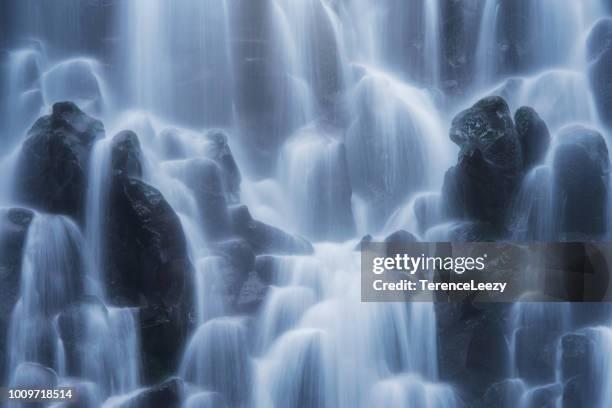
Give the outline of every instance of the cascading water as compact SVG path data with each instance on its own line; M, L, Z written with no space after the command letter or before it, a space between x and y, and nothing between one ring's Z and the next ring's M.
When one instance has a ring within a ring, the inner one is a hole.
M456 230L471 227L471 222L451 217L440 189L457 150L446 136L452 117L480 95L502 95L513 112L524 104L534 107L555 137L576 122L603 130L584 55L587 30L604 12L604 1L542 0L507 2L492 0L481 2L339 0L165 1L82 2L59 0L52 5L27 0L6 8L15 21L7 29L8 54L1 59L2 93L0 133L1 205L29 206L13 197L22 147L29 124L58 101L71 99L89 114L104 119L107 130L131 129L138 135L141 171L123 175L114 132L94 142L87 161L83 214L55 215L37 211L28 230L21 265L21 282L8 333L9 379L15 385L39 380L44 366L53 370L59 384L83 387L91 406L143 406L153 383L175 375L186 385L177 392L184 407L411 407L450 408L469 404L467 394L478 392L484 407L498 384L518 407L536 406L542 395L552 395L559 405L572 395L561 395L577 377L563 377L571 336L584 336L592 343L593 406L608 407L610 374L610 327L584 327L571 304L516 304L501 321L508 371L496 376L489 390L460 382L470 373L448 372L442 326L446 316L432 303L361 303L358 238L370 232L380 239L402 228L425 240L451 240ZM171 286L181 266L188 272L187 290L195 299L187 314L189 337L168 370L149 360L171 341L153 330L176 317L163 291L135 294L132 303L115 294L111 273L122 249L157 245L165 238L176 239L167 229L156 230L154 223L168 221L170 211L178 219L192 269L172 259L175 241L161 251L162 274L146 252L129 255L163 286ZM557 177L553 153L524 172L506 224L514 241L561 240ZM265 247L280 231L262 229L260 221L313 241L312 253ZM141 219L149 241L112 242L110 235L132 229ZM118 226L109 222L122 199L133 204ZM138 182L157 188L170 209L167 214L155 192L137 193ZM241 224L239 205L247 205L253 219ZM97 11L100 21L87 25L87 13ZM472 357L483 344L476 342L468 350ZM541 352L542 360L535 358L529 345ZM461 310L468 321L473 310ZM234 292L241 278L248 282ZM151 321L151 310L162 318Z

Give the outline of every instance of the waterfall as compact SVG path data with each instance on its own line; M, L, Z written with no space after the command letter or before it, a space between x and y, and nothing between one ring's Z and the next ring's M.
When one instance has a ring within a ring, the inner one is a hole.
M6 97L0 104L0 116L4 123L3 130L4 134L3 139L7 141L1 145L0 152L4 152L14 146L15 142L19 140L29 124L39 114L42 107L42 97L39 80L44 61L42 53L36 43L29 47L9 52L7 73L3 84L6 90Z
M182 377L196 384L218 392L225 396L233 406L238 406L248 400L250 392L249 388L251 373L251 364L246 335L246 329L244 321L239 318L223 318L213 319L200 326L187 348L180 371Z
M30 227L25 245L22 269L20 298L13 312L8 338L10 354L9 371L14 372L22 363L37 362L54 368L59 375L67 375L67 358L71 359L71 375L77 374L95 383L101 396L124 392L134 389L139 383L140 366L138 344L135 330L136 319L132 310L106 307L102 304L86 303L84 296L94 295L86 284L86 249L82 244L83 239L77 226L66 217L36 214ZM66 341L70 342L71 348L68 352Z
M6 363L10 385L30 384L45 378L79 389L88 405L123 408L144 403L138 399L172 395L182 407L409 407L442 408L494 404L529 408L550 400L561 407L579 379L564 377L569 352L582 352L594 408L612 405L609 310L599 313L568 303L519 303L499 308L467 304L450 311L433 302L371 303L361 302L360 237L380 241L402 229L423 241L444 242L459 238L455 232L472 228L482 220L452 218L444 186L460 151L447 136L457 114L484 96L501 95L513 113L523 105L535 109L553 135L553 149L533 167L520 169L503 217L503 238L518 242L549 242L568 238L561 221L570 214L561 198L555 154L569 125L581 124L608 137L587 59L587 38L593 24L609 11L606 0L418 1L394 0L127 0L123 1L23 0L0 6L0 102L0 205L4 208L29 207L12 194L23 174L17 164L28 144L28 128L57 101L71 100L87 114L102 119L109 136L83 147L60 125L58 146L71 154L37 150L35 155L51 155L50 165L75 164L66 172L41 171L60 186L78 179L84 206L75 214L49 214L36 207L17 266L3 267L12 254L0 253L0 272L21 272L10 316L0 316L0 330L6 330ZM132 129L139 138L139 173L126 175L127 182L144 183L152 188L143 194L154 210L133 202L120 226L110 224L116 203L115 132ZM144 270L130 285L156 286L148 298L138 286L130 302L115 293L113 248L134 248L131 243L145 248L128 261ZM607 237L612 228L609 164L601 165L603 178L577 186L605 185ZM261 243L277 239L309 239L314 250L296 253ZM113 229L143 229L151 238L142 242L112 242ZM170 306L164 291L178 282L186 286L179 303ZM492 333L502 342L495 361L480 337ZM459 333L452 353L464 353L459 362L450 359L446 349L449 333ZM178 236L153 224L171 219L182 232ZM149 359L174 354L166 368ZM14 229L7 220L0 229L12 241ZM172 253L181 244L186 255L177 262ZM156 255L165 274L148 264ZM241 223L245 205L254 220ZM589 346L570 350L569 339ZM498 367L482 367L481 354ZM161 381L176 380L179 391ZM165 336L166 325L181 327ZM137 216L144 220L141 227L130 223ZM156 244L167 239L169 249Z
M440 30L439 17L440 19L439 4L437 0L427 0L425 3L425 24L424 55L425 53L423 68L426 73L428 73L428 83L435 87L439 84L440 78Z
M21 294L12 316L9 338L11 360L9 364L10 370L14 370L23 362L53 363L55 357L45 355L45 345L48 341L50 349L57 341L57 334L53 326L53 318L64 306L73 301L82 293L83 287L81 272L83 262L80 245L82 240L78 227L65 217L39 215L34 216L25 245L22 265Z
M386 219L400 203L416 192L440 185L443 177L444 164L451 160L452 150L446 141L442 140L443 132L440 126L441 120L438 116L428 93L398 81L384 73L364 66L365 75L355 86L352 97L352 108L355 120L350 125L346 138L346 147L350 176L353 183L353 193L362 197L369 205L370 228L381 228L371 219ZM377 135L376 139L371 138L372 134ZM410 161L405 158L414 157Z
M612 346L612 327L598 327L591 330L589 334L592 338L594 342L593 362L592 360L594 371L591 376L597 382L592 389L596 390L595 403L599 406L604 407L612 404L612 392L609 386L612 376L612 362L610 358L610 350Z
M339 135L328 135L317 129L304 129L287 142L281 153L279 161L279 177L283 181L285 190L289 194L293 211L292 218L298 220L298 231L313 239L332 239L338 237L352 236L354 222L350 206L350 191L349 178L344 145L340 141Z
M549 242L558 238L556 220L559 209L555 201L554 183L550 167L546 165L542 165L533 169L527 174L517 195L514 207L511 211L512 217L509 228L512 232L514 241L534 241Z
M99 282L102 276L100 272L104 270L104 261L103 256L106 246L105 237L106 233L105 224L109 209L107 208L109 199L111 178L111 139L102 139L94 145L89 171L90 186L89 186L86 204L87 206L86 233L87 241L90 245L91 257L89 261L90 268L89 272L93 279L92 282Z
M491 81L495 79L497 74L497 56L498 44L497 27L499 8L498 0L485 0L485 5L482 14L478 37L479 39L476 54L476 66L478 67L476 71L478 76L477 81L480 85L489 85Z

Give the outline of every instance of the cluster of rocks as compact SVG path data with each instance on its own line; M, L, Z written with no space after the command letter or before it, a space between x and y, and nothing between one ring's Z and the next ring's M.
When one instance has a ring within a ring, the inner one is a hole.
M512 204L527 173L536 166L549 162L555 187L553 198L558 216L559 239L597 240L605 233L606 223L608 152L604 138L597 131L580 126L566 127L559 132L553 147L547 126L533 109L521 106L513 117L504 99L496 96L483 99L470 108L458 114L453 121L449 136L460 148L458 163L447 172L440 202L447 219L461 220L450 231L450 241L498 241L508 239ZM587 363L570 361L575 353L588 353L588 338L580 334L563 336L563 370L564 386L555 385L557 343L563 332L540 325L529 325L518 328L517 333L509 333L512 305L500 304L478 304L467 301L460 304L437 304L438 345L441 380L455 384L463 400L476 406L516 406L508 398L523 394L517 390L525 386L538 386L537 395L532 396L546 406L561 397L572 406L588 406L593 393L585 392L584 386L592 370L582 367ZM589 305L571 307L577 324L572 330L602 322L604 307ZM507 379L510 368L509 364L514 364L522 381ZM511 354L508 339L515 335L515 361L511 362Z
M100 308L106 313L105 302L111 305L137 308L145 383L152 384L177 371L180 356L194 324L194 298L193 266L189 256L184 232L178 216L159 191L143 181L143 155L137 135L131 131L123 131L113 137L111 144L111 168L108 192L108 205L101 215L103 242L101 273L107 299L83 297L60 312L60 333L66 348L68 375L78 376L78 364L74 361L80 332L85 329L86 308ZM255 312L265 296L271 277L256 273L257 258L272 254L310 254L314 250L308 241L261 222L252 217L247 207L238 203L240 175L224 134L215 132L206 136L210 141L205 157L191 160L187 163L188 187L192 190L202 215L209 254L222 257L226 260L223 293L237 314ZM94 143L105 136L103 124L85 114L72 102L54 104L51 115L42 117L32 126L22 147L15 178L17 200L35 211L69 216L84 229L89 167ZM0 327L7 328L8 321L19 294L21 256L29 224L35 214L30 210L15 208L1 213L0 253L8 255L1 257L0 273L9 288L2 293ZM0 366L5 367L4 342L4 337L0 342ZM181 388L171 384L159 385L163 390ZM140 399L149 400L145 394Z
M446 173L441 199L442 212L448 219L465 221L455 227L461 230L451 232L451 241L461 240L466 237L475 240L494 240L507 239L510 234L512 210L519 190L528 172L538 165L544 164L550 149L551 139L547 126L533 109L526 107L519 108L513 117L506 102L500 97L495 96L482 99L470 108L458 114L453 121L449 137L460 147L458 163ZM586 237L597 238L606 231L607 175L609 167L608 150L603 136L594 130L578 125L564 128L558 134L550 163L554 188L552 200L555 213L558 217L559 239Z

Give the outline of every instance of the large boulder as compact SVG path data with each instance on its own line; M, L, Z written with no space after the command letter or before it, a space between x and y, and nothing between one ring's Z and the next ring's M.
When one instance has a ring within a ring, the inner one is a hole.
M517 110L514 117L517 133L521 143L524 165L526 170L542 162L545 158L551 139L548 128L535 110L529 107L522 107Z
M243 205L235 207L230 210L230 215L232 226L234 233L248 242L256 254L282 254L305 255L312 254L314 251L310 242L303 238L298 236L294 236L285 232L278 228L266 224L257 220L253 219L247 207Z
M609 167L608 149L605 140L601 134L596 131L580 126L571 126L561 130L558 135L556 148L554 154L553 165L554 181L556 188L556 202L559 219L560 232L567 234L575 234L591 236L605 233L607 222L607 182Z
M28 133L28 137L22 146L15 178L17 199L24 204L48 212L65 214L80 220L83 215L86 196L89 158L94 141L104 136L104 128L101 122L85 114L72 102L63 102L53 105L52 113L37 120Z
M131 178L120 178L116 177L111 188L108 219L105 224L107 248L103 257L108 298L116 305L139 306L144 370L147 381L154 381L165 377L176 368L182 347L191 327L193 290L191 285L192 267L188 256L185 237L179 218L159 191L141 181Z
M590 64L589 76L600 118L606 126L612 127L612 74L608 68L612 63L612 18L607 17L598 21L591 31L587 40L587 57Z
M187 289L191 267L187 252L185 237L179 218L158 190L139 180L128 178L121 181L115 180L110 196L110 212L108 216L107 231L106 277L109 296L116 304L139 305L144 297L146 304L177 304Z
M27 237L28 228L34 215L30 210L15 208L0 211L0 280L2 284L0 288L0 383L6 384L4 373L7 363L6 354L7 350L8 330L13 309L19 298L21 275L21 266L23 250Z
M503 227L507 210L513 194L518 186L523 166L520 141L516 133L508 105L501 97L486 97L470 108L458 114L453 121L449 137L460 147L458 164L447 172L444 182L443 196L447 211L453 218L473 220L487 223L499 229Z

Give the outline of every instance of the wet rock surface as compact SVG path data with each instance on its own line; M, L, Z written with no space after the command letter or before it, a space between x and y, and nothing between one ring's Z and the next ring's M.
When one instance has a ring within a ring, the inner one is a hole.
M86 115L72 102L63 102L53 105L52 113L37 120L28 133L28 139L23 143L15 180L17 199L24 204L43 211L68 215L78 220L83 216L86 194L89 157L95 140L104 137L104 126L101 122Z
M523 166L523 159L520 140L518 136L507 104L501 97L488 97L476 103L473 107L458 114L453 121L450 137L460 148L458 164L446 173L443 190L443 195L449 215L461 219L467 219L487 223L498 229L502 229L508 207L514 193L518 186Z
M559 204L559 209L561 228L564 233L591 235L603 234L606 230L607 176L609 169L608 150L603 136L596 131L580 126L571 126L560 131L556 148L554 152L553 167L554 176L558 191L556 199Z

